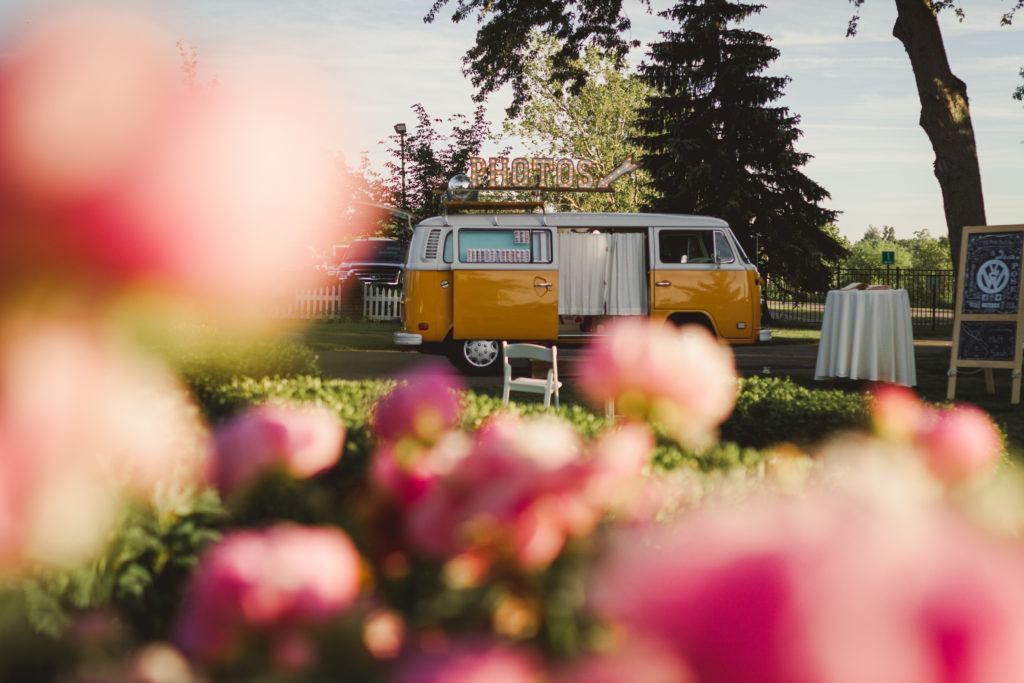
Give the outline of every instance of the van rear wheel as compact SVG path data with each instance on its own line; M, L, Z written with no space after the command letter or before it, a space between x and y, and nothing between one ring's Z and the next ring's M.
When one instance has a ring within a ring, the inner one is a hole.
M453 364L466 374L491 374L495 373L500 363L501 355L501 348L498 340L459 340L451 342L449 357Z

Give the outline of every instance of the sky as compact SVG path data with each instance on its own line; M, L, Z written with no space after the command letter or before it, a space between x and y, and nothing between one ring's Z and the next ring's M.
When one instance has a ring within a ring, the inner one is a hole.
M353 166L364 151L379 173L387 157L383 143L399 121L414 127L413 104L422 104L431 117L445 119L456 114L473 115L472 86L462 72L462 55L473 45L476 28L473 19L454 25L447 10L431 25L422 20L434 0L152 0L146 8L170 35L199 50L201 75L227 79L237 64L250 60L291 70L317 83L337 123L337 137L324 145L342 152ZM920 109L910 64L902 45L890 34L897 13L892 0L866 0L857 37L844 37L853 9L846 0L765 0L766 8L742 26L768 35L781 54L768 73L791 77L780 104L799 116L803 135L795 147L813 157L803 171L832 195L822 205L839 212L839 232L854 242L871 226L892 226L901 239L925 228L933 237L946 234L941 194L932 170L934 155L924 131L918 125ZM1010 0L983 0L967 3L967 19L961 24L951 12L942 14L941 24L952 71L967 83L989 225L1024 224L1024 105L1010 98L1024 63L1024 13L1013 27L999 27L999 18ZM0 37L12 35L49 6L95 4L85 0L0 0ZM658 31L675 29L667 20L647 14L639 0L623 0L633 23L632 36L644 43L659 39ZM500 131L509 94L500 91L487 102L492 131ZM652 0L656 9L670 6L670 0ZM643 47L633 61L644 58Z

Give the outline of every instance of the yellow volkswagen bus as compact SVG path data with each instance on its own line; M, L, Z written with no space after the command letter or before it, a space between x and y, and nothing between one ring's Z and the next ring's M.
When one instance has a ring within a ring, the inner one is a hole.
M414 229L405 265L402 324L395 336L396 345L444 353L464 372L484 373L500 365L500 340L533 341L548 344L587 340L605 320L619 316L647 316L677 325L692 323L703 325L725 343L748 344L770 337L770 331L761 329L761 282L758 272L724 220L702 216L657 214L491 213L432 217L421 222Z

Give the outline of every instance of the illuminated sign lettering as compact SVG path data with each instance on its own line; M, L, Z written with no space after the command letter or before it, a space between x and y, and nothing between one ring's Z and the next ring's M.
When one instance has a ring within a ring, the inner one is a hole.
M507 157L470 157L468 161L468 174L472 187L480 189L537 189L610 191L611 183L638 168L630 156L609 174L600 176L597 163L588 159L575 160L567 158L556 159L543 157L533 158L517 157L511 159Z

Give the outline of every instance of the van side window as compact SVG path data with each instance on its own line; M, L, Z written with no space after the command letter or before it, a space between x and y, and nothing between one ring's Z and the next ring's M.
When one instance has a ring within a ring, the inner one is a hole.
M459 261L463 263L494 263L511 264L552 263L551 233L546 230L514 229L461 229L459 233Z
M712 231L704 230L661 230L659 234L658 255L660 262L665 263L709 264L714 262L714 252L711 241Z
M731 263L735 261L735 257L731 246L724 233L717 231L715 233L715 242L718 258L720 263Z
M442 257L445 263L453 263L453 232L449 232L445 235Z

